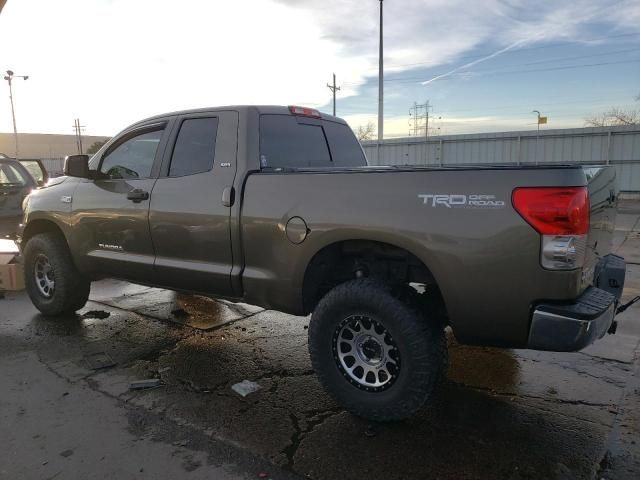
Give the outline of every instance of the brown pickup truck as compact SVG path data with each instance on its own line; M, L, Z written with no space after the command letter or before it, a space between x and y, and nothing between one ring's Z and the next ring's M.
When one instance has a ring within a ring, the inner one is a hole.
M85 306L93 278L114 277L154 286L243 301L297 315L310 315L309 346L313 366L325 387L351 412L380 421L409 417L426 402L446 367L445 327L462 343L558 351L579 350L616 327L614 318L624 283L624 259L609 254L616 207L615 173L610 167L542 166L456 168L368 167L361 147L344 121L308 108L245 106L184 111L153 117L130 126L107 143L94 157L68 156L64 176L27 196L21 238L28 292L35 306L47 316L73 312Z

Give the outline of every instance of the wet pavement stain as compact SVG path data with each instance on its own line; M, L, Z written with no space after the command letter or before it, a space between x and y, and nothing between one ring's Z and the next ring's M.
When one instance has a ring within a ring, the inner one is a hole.
M483 347L464 346L459 344L449 334L449 361L448 378L454 382L470 386L478 386L493 391L503 392L508 391L514 391L520 383L520 375L521 371L520 364L514 354L509 350L505 350Z

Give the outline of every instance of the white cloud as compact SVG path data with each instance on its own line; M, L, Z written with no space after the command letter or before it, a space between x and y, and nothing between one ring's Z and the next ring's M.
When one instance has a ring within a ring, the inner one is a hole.
M325 85L333 71L365 70L367 60L341 55L342 47L334 40L324 37L311 12L303 12L269 1L218 2L187 0L177 2L144 0L80 1L21 0L8 3L0 18L2 37L0 68L31 75L27 82L16 81L14 89L19 128L24 131L51 131L71 133L72 120L78 115L88 127L88 133L111 134L130 123L146 116L176 109L217 105L264 103L287 104L295 103L320 104L326 102L329 92ZM0 130L9 131L11 127L8 105L2 105L4 114L0 118Z
M79 117L88 127L87 134L110 134L144 116L176 109L214 105L262 103L324 105L331 96L325 84L336 71L339 83L346 83L340 97L355 95L367 76L376 74L378 35L377 1L343 0L248 0L229 2L202 0L59 0L16 0L8 2L0 17L0 68L32 75L27 82L16 81L15 96L19 128L23 131L70 132L74 117ZM531 0L469 2L465 0L399 0L385 2L385 55L387 72L399 72L413 67L406 64L447 65L471 49L486 44L489 51L497 51L517 42L517 47L539 40L583 38L584 26L595 21L628 28L639 29L640 0L623 0L611 5L599 0L550 1L538 0L533 9ZM11 131L7 104L0 104L0 131ZM393 117L385 121L393 126Z

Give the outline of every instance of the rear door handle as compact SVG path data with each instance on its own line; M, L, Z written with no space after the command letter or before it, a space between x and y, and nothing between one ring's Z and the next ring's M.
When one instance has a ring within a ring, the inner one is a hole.
M235 191L233 187L226 187L223 191L222 198L222 202L223 206L227 207L231 207L234 203Z
M149 198L149 192L139 189L133 189L127 193L127 199L131 200L135 203L138 203Z

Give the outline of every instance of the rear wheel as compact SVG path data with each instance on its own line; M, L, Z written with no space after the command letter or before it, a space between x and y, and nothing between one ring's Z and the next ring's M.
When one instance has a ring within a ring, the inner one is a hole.
M443 329L437 322L432 322L388 286L373 279L357 279L337 286L320 301L312 316L309 331L309 348L313 366L322 384L346 409L359 416L378 421L399 420L413 415L430 397L441 374L446 346Z
M66 242L59 234L51 233L44 233L33 236L27 243L24 249L24 255L25 281L27 292L35 307L45 315L55 316L72 313L82 308L87 302L90 290L90 281L78 272L72 260Z

